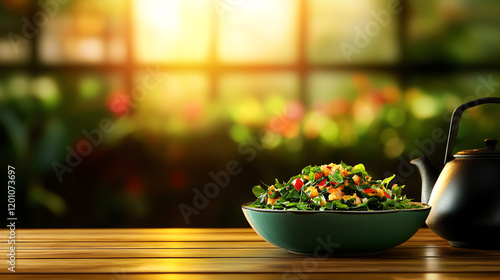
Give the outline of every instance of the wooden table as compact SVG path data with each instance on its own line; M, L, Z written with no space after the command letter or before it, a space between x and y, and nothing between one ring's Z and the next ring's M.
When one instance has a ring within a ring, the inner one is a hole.
M478 250L453 248L426 228L422 228L415 236L403 244L378 255L358 257L335 257L327 259L317 259L312 256L302 256L291 254L264 241L249 228L242 229L37 229L33 230L23 229L16 230L16 273L8 272L7 255L9 253L7 240L10 231L0 230L0 253L1 264L0 279L90 279L123 280L158 279L279 279L392 279L396 280L413 279L440 280L445 279L500 279L500 250Z

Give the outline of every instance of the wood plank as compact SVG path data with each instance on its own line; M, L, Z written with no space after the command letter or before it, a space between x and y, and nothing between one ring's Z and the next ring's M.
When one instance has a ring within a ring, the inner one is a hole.
M139 259L152 258L264 258L297 258L302 256L289 253L287 250L277 248L259 249L198 249L200 248L192 249L115 249L111 250L107 249L69 249L31 250L16 250L16 258L19 259L84 259L100 259L123 258L135 258ZM7 252L0 252L0 259L8 259Z
M167 241L264 241L250 228L228 229L177 229L174 228L170 229L16 229L16 242L63 242L86 241L150 241L154 241L158 242ZM421 228L418 233L407 242L432 242L438 244L447 244L446 241L440 238L427 228ZM0 235L8 236L8 230L2 229ZM0 239L0 243L8 243L6 238Z
M186 274L127 274L119 271L109 274L18 274L2 275L2 279L21 280L30 280L34 279L41 280L65 280L69 279L76 280L166 280L170 279L175 280L232 280L236 279L241 280L249 280L292 279L322 280L327 279L360 280L418 280L422 279L431 280L496 280L500 279L500 274L496 273L401 273L397 274L383 273L376 273L372 274L362 273L342 273L328 274L320 273L297 275L291 275L288 277L281 278L282 274Z
M18 242L16 249L21 250L28 249L58 249L62 248L73 249L85 248L108 249L118 249L123 248L127 249L142 248L148 248L152 249L159 248L167 249L212 248L216 249L231 248L276 248L276 246L263 240L261 241L224 242L218 241L205 242L195 241L181 241L177 242L163 241L159 242L137 241L132 242L122 241L97 241L55 242L51 241L47 242L43 241L39 242ZM6 244L0 246L0 248L7 248Z
M173 228L165 229L16 229L16 242L54 241L155 241L260 241L263 239L255 233L251 228L223 229L203 229L189 228L185 229ZM8 230L0 230L0 236L8 236ZM8 239L0 239L0 243L6 243Z
M70 259L127 258L193 258L197 257L210 258L224 258L228 257L243 258L293 258L301 256L287 252L286 250L277 247L259 248L186 248L179 249L163 248L115 248L111 249L107 248L77 248L23 249L23 245L16 248L16 258L21 259L53 258L57 259L61 258ZM484 258L497 259L500 263L500 250L463 250L451 248L394 248L380 254L376 255L376 259L419 259L424 258L435 257L450 259L462 258L479 259ZM8 250L0 250L0 259L7 259Z
M261 241L249 241L233 242L211 241L207 242L193 241L176 241L178 242L162 241L158 242L138 241L129 242L125 241L73 241L57 242L51 241L21 242L17 242L17 249L47 249L70 248L98 248L96 249L105 248L161 248L169 249L196 248L276 248L276 246L263 240ZM448 243L440 244L426 244L428 243L416 244L408 241L394 248L424 249L437 248L444 248L462 250L466 250L451 247ZM0 244L0 248L6 248L11 245L4 244Z
M467 258L450 260L434 258L414 259L393 259L387 260L374 258L336 258L319 260L311 258L180 258L158 259L33 259L22 259L16 260L16 272L21 273L112 273L120 270L126 273L253 273L257 272L266 273L291 273L295 272L302 273L339 273L343 272L386 273L459 272L500 272L500 260L482 259L471 259Z
M263 239L259 236L250 228L201 229L195 228L164 228L160 229L16 229L16 241L21 242L52 241L62 242L67 241L262 241ZM446 243L446 241L436 236L429 228L421 228L417 234L407 242L431 242ZM8 230L2 229L0 235L8 236ZM6 243L8 239L0 239L0 243Z
M427 228L423 228L407 242L378 255L361 257L336 257L328 259L318 259L291 254L264 241L249 229L70 229L16 230L16 273L46 273L52 280L57 274L72 273L81 273L83 277L100 275L107 279L153 279L151 273L155 276L161 275L165 278L182 279L194 276L204 279L214 276L228 276L246 279L248 275L262 279L278 278L287 279L303 279L310 273L316 273L308 279L323 279L326 275L317 273L332 273L346 279L500 279L500 250L478 250L454 248ZM0 259L5 262L8 245L5 238L0 245ZM482 272L485 277L481 278L476 275L467 278L470 272ZM8 279L14 275L5 270L0 278ZM421 274L421 272L435 272L440 274ZM323 278L314 278L320 274ZM404 274L409 278L400 278ZM0 234L8 232L4 229Z

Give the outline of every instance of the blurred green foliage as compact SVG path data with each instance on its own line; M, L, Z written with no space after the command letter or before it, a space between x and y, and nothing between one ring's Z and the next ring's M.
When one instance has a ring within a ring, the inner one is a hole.
M294 45L293 37L305 41L304 66L286 65L282 61L299 60L289 50L280 58L254 65L250 60L271 55L250 53L234 71L229 60L217 65L163 64L148 68L134 60L125 66L121 43L125 40L126 5L125 1L112 1L113 7L120 7L108 13L103 3L72 1L40 34L38 49L31 49L33 41L13 59L6 52L0 53L0 164L16 166L19 217L25 227L222 227L247 226L238 206L253 199L251 187L261 182L272 183L275 178L288 178L306 165L345 161L351 165L363 163L376 178L395 173L409 196L419 200L420 182L418 173L407 164L414 156L426 154L437 164L443 161L445 143L428 144L435 128L447 133L451 114L458 105L479 97L500 96L500 68L493 67L498 58L500 10L496 1L415 1L404 4L405 12L394 16L392 22L349 64L338 48L339 43L353 40L353 29L373 20L373 13L385 9L386 1L366 0L364 5L350 3L341 8L327 1L310 0L308 37L286 34L282 39ZM467 111L462 121L455 151L480 147L484 138L498 138L500 111L495 105L485 105ZM223 171L229 161L236 161L243 172L230 178L229 186L223 189L186 225L177 207L181 203L192 204L195 189L201 189ZM1 5L0 50L10 50L7 33L20 31L19 17L29 12L29 3L20 1L20 6ZM247 36L270 41L280 45L267 28L251 28L246 21L259 14L259 10L252 6L244 12L242 22ZM288 13L286 20L298 21L296 1L274 1L275 13ZM79 32L69 32L57 20L74 18ZM116 56L89 54L86 48L64 48L78 44L109 54L116 52ZM344 25L330 19L335 15L350 18ZM397 32L401 22L405 22L405 32ZM235 34L234 27L226 26L228 34ZM183 5L185 14L194 7ZM35 51L43 61L33 60ZM231 37L221 41L232 45ZM157 66L161 73L151 74ZM239 23L230 19L223 24ZM55 52L51 44L60 44ZM226 59L233 54L222 54Z

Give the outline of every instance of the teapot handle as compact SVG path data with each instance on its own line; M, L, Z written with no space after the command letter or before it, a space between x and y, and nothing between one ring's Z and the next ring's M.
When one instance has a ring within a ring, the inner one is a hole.
M453 150L458 132L460 122L462 115L465 110L482 104L491 103L500 103L500 97L485 97L487 98L482 98L471 101L463 104L457 107L453 113L450 125L447 144L446 148L444 164L454 159L453 154Z

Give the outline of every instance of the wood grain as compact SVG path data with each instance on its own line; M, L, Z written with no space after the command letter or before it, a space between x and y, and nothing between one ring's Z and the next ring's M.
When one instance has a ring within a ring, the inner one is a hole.
M0 243L0 259L3 264L1 279L124 279L130 280L143 279L323 279L327 278L340 279L424 279L428 280L455 279L500 279L500 250L478 250L454 248L426 228L422 228L416 235L406 242L381 254L370 256L346 257L338 256L327 259L317 259L311 256L295 255L266 242L251 229L47 229L16 229L16 273L10 273L5 266L10 245L6 243L7 238L3 238ZM8 236L8 231L0 230L0 236Z
M479 274L475 273L402 273L398 274L388 273L378 273L374 274L360 273L337 273L333 274L321 273L298 275L283 276L282 274L255 273L251 274L233 274L229 273L219 274L179 274L175 273L163 274L126 274L122 272L118 272L111 274L39 274L35 275L31 274L14 274L2 279L23 280L31 280L35 279L42 280L65 280L69 279L76 280L170 280L213 280L248 280L293 279L322 280L327 279L358 280L459 280L486 280L499 279L498 274L492 273L483 273Z
M219 229L186 229L172 228L170 229L59 229L55 230L47 229L20 229L16 231L16 241L23 242L56 241L60 242L65 241L263 241L252 229L225 229L222 231ZM8 236L7 230L1 230L0 234ZM8 239L2 239L1 242L6 243Z
M324 273L355 272L374 273L389 272L393 273L446 272L496 272L500 273L500 264L497 259L495 263L488 259L464 259L442 260L438 261L434 258L429 258L418 261L414 259L395 259L359 258L335 258L324 260L319 260L303 258L144 258L76 259L18 259L16 272L23 273L112 273L118 271L126 273L253 273L257 272L266 273L292 273L296 271L300 273Z

